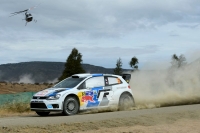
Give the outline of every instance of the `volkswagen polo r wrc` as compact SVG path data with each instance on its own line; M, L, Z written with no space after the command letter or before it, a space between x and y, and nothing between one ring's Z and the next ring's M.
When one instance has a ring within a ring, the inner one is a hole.
M30 106L31 110L36 112L39 116L47 116L50 112L54 112L58 111L63 113L65 115L72 115L77 114L80 110L94 109L98 109L100 108L117 106L119 110L124 110L131 107L135 105L132 91L129 85L121 76L108 74L75 74L70 77L63 80L52 87L36 93L32 98L30 102Z

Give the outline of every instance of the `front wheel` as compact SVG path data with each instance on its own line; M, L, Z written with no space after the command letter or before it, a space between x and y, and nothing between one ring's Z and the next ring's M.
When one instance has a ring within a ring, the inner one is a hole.
M130 94L125 93L121 95L119 101L119 109L120 111L125 110L127 110L134 106L135 106L134 100Z
M63 114L66 115L74 115L78 113L79 111L79 104L76 98L74 97L70 97L72 96L68 97L67 97L64 102L63 107Z
M48 116L50 112L37 112L36 110L36 113L40 116Z

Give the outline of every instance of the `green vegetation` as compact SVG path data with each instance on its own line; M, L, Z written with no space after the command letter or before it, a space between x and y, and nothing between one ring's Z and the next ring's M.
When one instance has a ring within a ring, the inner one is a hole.
M76 48L73 48L70 55L69 55L65 64L65 68L62 74L58 79L60 81L68 77L69 77L74 74L81 73L85 73L85 71L82 67L81 62L82 64L82 57L81 52L80 54Z
M137 70L138 69L138 65L137 64L139 63L137 58L134 56L129 63L130 67L134 68L133 69L133 70Z
M6 94L0 94L0 112L12 112L21 113L30 111L30 100L34 94L36 92L20 92L22 93Z
M179 68L187 64L186 61L186 59L184 55L182 53L179 57L175 54L173 54L171 59L172 61L171 62L172 66L170 67L175 68Z
M123 71L122 70L122 62L120 57L117 61L116 66L116 68L114 70L114 74L119 75L121 75Z

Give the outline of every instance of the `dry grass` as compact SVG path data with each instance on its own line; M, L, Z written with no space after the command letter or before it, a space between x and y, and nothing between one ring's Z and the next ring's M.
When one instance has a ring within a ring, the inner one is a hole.
M54 85L52 84L45 83L41 84L34 84L16 83L12 83L0 82L0 94L14 94L22 92L37 92L43 90L52 86ZM19 102L21 101L16 101L9 103L9 102L5 104L0 106L0 117L15 116L30 114L30 113L32 114L34 113L30 111L30 107L29 103Z
M8 111L9 112L16 112L21 113L30 111L30 104L29 103L25 103L15 102L17 103L13 102L15 103L11 103L4 105L4 109Z
M30 107L29 103L17 102L12 102L14 103L9 103L5 104L0 107L0 116L7 116L7 114L14 114L12 113L16 114L14 113L18 114L22 113L26 113L30 112Z
M45 89L48 88L52 87L54 85L45 83L43 84L32 84L16 83L0 83L0 94L10 94L22 92L37 92Z
M30 111L21 113L17 112L14 112L10 111L10 112L4 109L0 109L0 118L7 117L12 117L21 116L25 116L36 115L35 112Z

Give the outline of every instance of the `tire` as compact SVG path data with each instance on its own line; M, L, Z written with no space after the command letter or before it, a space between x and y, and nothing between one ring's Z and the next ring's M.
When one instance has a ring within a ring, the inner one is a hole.
M37 112L36 110L36 113L40 116L48 116L50 112Z
M63 107L63 114L66 115L74 115L78 113L79 111L79 106L80 108L78 100L74 97L70 96L71 97L67 97L64 102Z
M131 95L127 93L123 93L120 97L119 102L119 111L128 110L132 107L136 106L135 105L134 99L133 99Z

